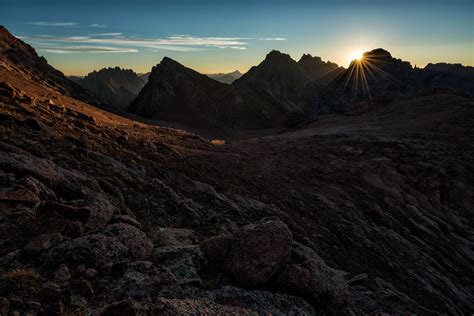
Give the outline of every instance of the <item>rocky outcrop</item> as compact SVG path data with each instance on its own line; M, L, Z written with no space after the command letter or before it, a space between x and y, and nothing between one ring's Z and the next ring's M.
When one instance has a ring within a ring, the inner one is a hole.
M178 123L189 126L205 128L228 127L239 129L256 129L265 127L282 126L296 123L301 117L301 110L293 104L277 98L263 91L245 91L216 81L185 67L177 62L165 57L162 62L153 68L148 82L137 97L130 105L127 111L146 118Z
M241 286L254 287L265 283L278 271L288 258L291 250L292 235L286 225L277 218L266 218L258 222L245 226L238 232L234 234L230 242L230 246L226 263L226 269Z
M103 101L114 109L123 110L133 101L147 81L139 77L136 73L129 69L122 69L118 67L114 68L104 68L98 71L94 71L85 76L82 80L77 80L77 83L87 90L90 94Z

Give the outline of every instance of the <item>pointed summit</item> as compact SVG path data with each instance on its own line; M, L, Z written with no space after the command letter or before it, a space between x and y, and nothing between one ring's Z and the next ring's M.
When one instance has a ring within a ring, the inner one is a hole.
M274 94L287 97L293 94L311 80L310 76L299 66L297 62L288 55L275 50L274 50L267 54L265 59L257 66L253 67L239 79L232 84L244 88L265 90Z

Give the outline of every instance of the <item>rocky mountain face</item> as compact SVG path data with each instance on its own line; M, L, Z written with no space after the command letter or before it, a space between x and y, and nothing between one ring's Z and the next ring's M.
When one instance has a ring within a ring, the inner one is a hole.
M128 112L150 119L181 123L189 126L206 128L227 127L242 129L282 126L293 123L299 120L302 113L300 109L291 103L277 98L263 91L247 91L219 82L185 67L172 59L165 57L158 66L153 67L149 80L138 96L130 105Z
M474 96L474 67L466 66L459 64L436 63L438 64L428 64L424 69L417 69L417 73L422 86L432 88L449 88L459 90Z
M280 96L288 98L295 94L303 87L312 80L309 73L300 67L297 62L288 55L275 50L270 52L262 62L257 66L253 67L239 79L233 82L233 85L239 87L247 89L258 89L267 91Z
M281 133L231 143L213 142L183 131L149 125L107 112L52 88L31 69L19 79L20 63L3 58L0 70L0 298L0 315L408 315L468 315L474 312L474 168L474 99L447 91L401 98L389 106L357 115L330 115L310 124Z
M261 64L253 68L233 84L250 89L263 89L289 100L305 111L308 118L320 114L339 113L357 110L368 110L389 104L401 97L414 95L430 89L452 89L461 93L472 95L474 82L473 67L466 67L461 65L437 64L431 64L422 69L412 67L410 63L393 57L388 51L380 48L364 53L362 61L353 61L347 70L330 62L324 62L319 58L306 54L296 63L288 55L273 51L267 57Z
M241 74L237 69L236 71L228 73L227 73L207 74L208 77L215 80L223 83L230 84L242 76L242 72Z
M323 62L321 58L316 56L314 57L309 54L304 54L298 62L298 65L308 73L312 80L321 84L328 84L341 74L345 69L339 66L335 63L329 62L331 61Z
M361 61L353 60L347 70L342 72L326 87L322 89L320 86L308 87L305 92L306 94L300 96L304 103L305 102L318 113L322 114L327 113L339 113L352 111L363 104L367 110L373 110L373 107L381 106L403 97L405 95L411 95L421 90L416 73L409 63L392 57L390 52L380 48L364 53Z
M145 84L146 82L131 70L123 69L117 67L113 68L105 68L98 71L94 71L90 73L81 80L77 80L78 84L85 88L88 92L104 102L114 108L124 110L133 101Z
M0 66L3 73L7 72L16 74L16 80L20 81L32 78L37 81L42 82L45 88L57 91L65 95L68 95L94 104L98 103L86 93L84 89L65 77L62 73L49 65L44 57L39 57L32 47L10 34L7 29L0 25Z

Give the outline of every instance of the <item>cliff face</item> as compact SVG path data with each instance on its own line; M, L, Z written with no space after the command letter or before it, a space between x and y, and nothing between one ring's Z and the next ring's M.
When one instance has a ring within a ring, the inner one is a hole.
M263 91L247 91L216 81L194 71L168 58L164 58L161 63L154 67L150 75L149 80L136 99L131 104L127 111L146 118L181 123L191 126L208 128L217 127L231 127L247 129L251 129L291 124L302 113L296 106L284 100L280 100Z

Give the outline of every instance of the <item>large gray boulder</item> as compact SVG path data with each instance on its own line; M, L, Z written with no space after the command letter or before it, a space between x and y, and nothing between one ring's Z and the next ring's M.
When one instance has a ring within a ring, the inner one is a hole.
M262 219L259 221L243 227L232 235L223 235L212 238L204 242L202 246L203 251L209 261L211 266L221 265L224 269L234 280L239 285L245 287L254 287L265 284L287 261L291 251L291 247L293 240L292 234L285 223L276 217Z

